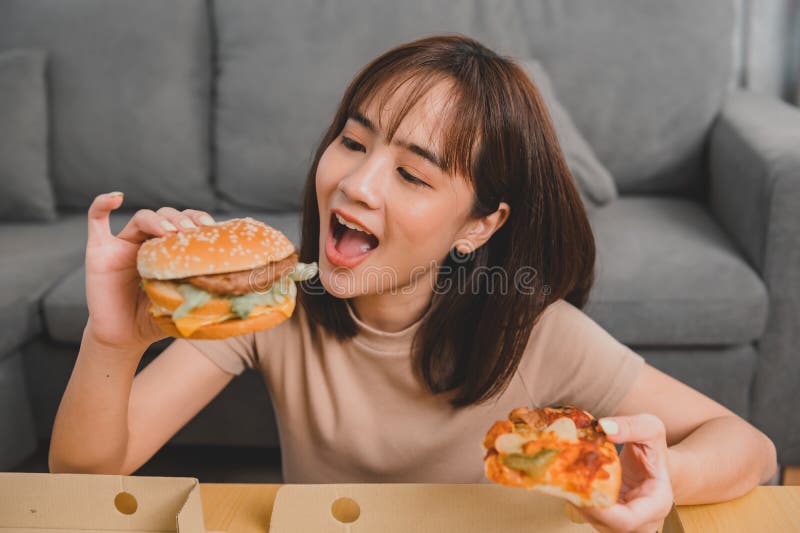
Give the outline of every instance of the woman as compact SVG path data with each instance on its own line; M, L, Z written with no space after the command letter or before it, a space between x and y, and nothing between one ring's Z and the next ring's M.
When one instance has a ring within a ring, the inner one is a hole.
M247 366L261 371L270 389L279 425L284 477L287 482L480 482L483 478L480 443L486 429L516 406L573 403L603 418L602 425L615 443L623 443L623 489L619 504L606 509L580 511L599 528L651 531L669 510L673 498L680 504L720 501L738 496L774 475L775 447L765 435L719 404L653 368L582 313L593 279L595 251L591 228L536 88L515 63L462 36L424 38L389 51L366 66L349 85L311 166L305 191L300 261L319 261L319 276L302 290L294 317L274 329L217 341L176 340L134 379L135 370L146 347L165 336L147 316L147 300L137 286L136 251L143 240L213 221L206 212L168 208L138 211L116 237L109 232L109 213L122 204L122 193L100 194L90 206L86 264L89 317L77 361L55 422L50 453L51 470L130 474L147 461L165 442Z

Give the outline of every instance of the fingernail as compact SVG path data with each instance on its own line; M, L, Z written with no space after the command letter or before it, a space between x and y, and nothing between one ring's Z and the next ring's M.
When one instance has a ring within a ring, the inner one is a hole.
M207 225L211 225L216 224L214 220L211 216L207 215L201 215L199 218L200 222Z
M114 192L109 192L108 195L110 197L122 196L124 193L120 191L112 191Z
M190 220L186 219L183 219L179 222L183 228L196 228L197 226Z
M169 231L177 231L178 229L177 227L170 222L166 220L162 220L160 223L162 227Z
M605 433L609 435L613 435L617 433L619 429L618 424L614 421L610 419L600 419L599 423Z

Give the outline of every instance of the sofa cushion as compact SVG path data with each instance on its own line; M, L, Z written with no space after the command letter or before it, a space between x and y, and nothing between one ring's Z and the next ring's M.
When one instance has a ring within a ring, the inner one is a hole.
M78 268L83 264L87 233L87 214L84 210L60 211L58 220L50 223L36 222L5 222L0 225L0 321L4 326L0 331L0 359L9 354L11 350L42 332L42 301L51 289L58 286ZM112 232L118 233L132 216L133 211L116 211L111 214L110 225ZM80 327L81 334L86 320Z
M45 78L46 54L39 50L13 50L0 53L0 122L3 126L0 130L0 219L11 220L53 220L57 217L54 196L48 173L48 145L47 96Z
M127 207L146 207L163 204L208 209L215 205L209 178L209 122L210 58L208 9L206 0L161 1L155 0L81 0L66 2L59 0L8 0L3 2L0 20L0 48L35 47L45 49L49 55L49 89L51 118L52 174L58 205L85 208L98 193L116 190L125 191Z
M4 436L0 441L0 471L8 471L15 468L19 463L36 450L37 443L34 418L31 407L30 396L24 371L23 356L16 350L11 356L0 361L0 434Z
M279 446L278 432L269 394L262 375L249 369L222 390L218 396L205 407L170 439L170 444L193 445L267 447L275 448ZM73 369L78 351L76 346L53 342L43 338L38 338L20 349L24 365L38 439L45 440L50 438L54 421L59 405ZM172 343L172 339L164 339L152 345L145 353L139 365L139 372ZM20 430L28 428L20 425ZM0 399L4 394L0 390Z
M83 264L74 266L68 274L56 282L53 288L43 298L43 312L46 331L52 340L75 344L79 344L88 318L88 309L85 297L85 270ZM211 213L217 221L238 217L250 216L269 224L284 232L295 245L299 245L299 213L289 213L273 214L240 210L229 213ZM112 231L116 234L124 225L132 214L113 212L111 219ZM79 245L85 246L85 241Z
M733 346L701 348L687 347L668 349L642 349L637 351L651 365L708 396L747 420L749 416L751 384L755 375L758 358L758 352L751 343Z
M85 214L75 214L60 217L55 222L5 222L0 225L0 324L0 359L41 331L39 304L43 295L67 273L75 269L83 261L87 223Z
M538 57L551 76L558 96L585 137L616 180L621 192L683 191L701 185L703 143L731 76L733 3L729 0L650 2L631 2L627 0L494 2L489 7L484 0L373 2L367 0L268 2L257 0L213 0L219 67L215 129L217 186L228 198L241 204L271 210L299 208L301 190L315 149L347 85L361 67L388 48L432 33L459 32L474 37L500 53L519 58Z
M624 344L635 346L732 345L757 340L764 331L768 308L767 291L762 281L703 206L688 199L621 196L616 201L591 211L590 218L597 241L597 279L585 311Z
M586 198L596 205L603 205L616 198L618 194L613 177L597 158L594 152L573 122L568 112L558 100L550 78L543 66L537 60L522 60L520 65L537 86L539 92L547 107L562 150L569 168L581 192L585 202Z

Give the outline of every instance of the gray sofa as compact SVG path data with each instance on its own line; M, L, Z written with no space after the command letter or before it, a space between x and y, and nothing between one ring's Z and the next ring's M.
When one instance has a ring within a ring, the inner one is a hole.
M0 4L0 50L30 46L47 51L51 178L58 203L58 219L50 222L3 221L0 233L0 471L14 466L50 435L54 415L74 362L87 314L82 264L87 206L97 192L124 190L126 211L113 213L112 226L118 232L135 208L168 206L206 209L219 218L250 215L277 226L298 243L299 196L311 156L348 81L362 65L388 47L431 33L458 32L472 36L504 54L540 60L552 77L559 98L616 181L620 198L589 211L598 242L597 282L585 312L652 364L711 396L754 423L774 439L782 464L800 464L800 188L800 111L779 102L731 88L734 11L731 1L533 1L520 3L467 0L397 2L210 0L7 0ZM276 430L268 394L259 376L248 370L172 439L172 443L278 447ZM163 340L147 351L145 365L169 343Z

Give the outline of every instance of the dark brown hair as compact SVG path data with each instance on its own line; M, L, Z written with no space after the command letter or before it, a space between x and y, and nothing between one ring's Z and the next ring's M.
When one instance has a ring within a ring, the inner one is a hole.
M518 366L534 324L547 305L561 298L582 309L594 280L595 242L582 202L563 157L549 116L535 85L513 60L496 54L475 40L457 34L427 37L389 50L363 68L346 90L335 115L318 148L305 185L300 260L307 263L318 259L320 226L315 181L318 164L325 149L339 136L348 118L379 96L385 101L406 81L412 89L406 102L388 121L387 140L391 140L403 118L429 89L441 81L451 81L450 119L442 130L443 169L468 179L474 191L473 217L492 214L503 200L511 206L508 221L482 246L466 257L453 250L438 273L437 286L456 286L456 275L466 280L466 290L434 291L430 307L413 341L412 355L416 372L433 394L446 393L455 408L488 400L506 389ZM346 310L346 302L323 291L318 276L307 290L299 291L299 299L311 321L343 340L356 334L356 327ZM521 291L516 282L508 291L487 290L492 277L486 272L505 272L509 280L527 276Z

